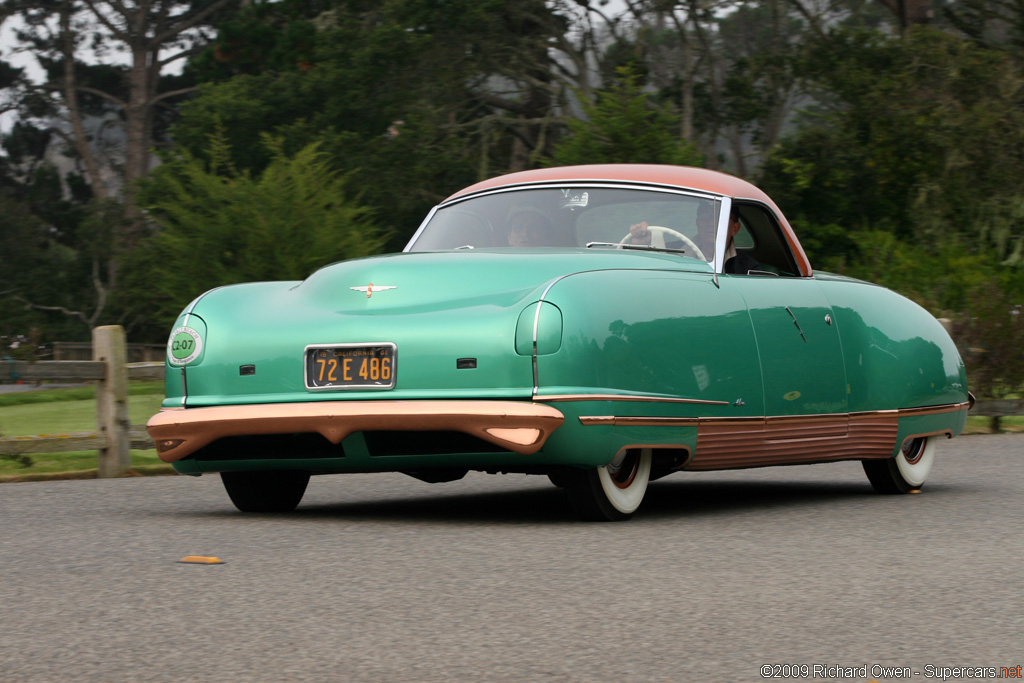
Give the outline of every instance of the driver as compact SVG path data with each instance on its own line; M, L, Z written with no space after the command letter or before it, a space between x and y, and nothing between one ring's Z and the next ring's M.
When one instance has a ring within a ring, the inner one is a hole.
M714 253L715 239L715 210L714 205L708 202L702 202L698 205L695 223L697 230L697 235L693 240L696 245L706 260L710 261ZM652 235L649 229L651 224L646 221L633 224L629 228L632 244L641 245L650 245L652 241Z
M746 274L751 270L760 269L760 264L745 251L737 251L734 244L734 237L742 227L736 207L732 207L729 218L727 244L723 272L731 274ZM702 202L698 207L695 223L698 233L694 241L709 262L714 252L715 232L715 213L713 204ZM651 244L652 239L648 221L644 221L629 226L632 244Z

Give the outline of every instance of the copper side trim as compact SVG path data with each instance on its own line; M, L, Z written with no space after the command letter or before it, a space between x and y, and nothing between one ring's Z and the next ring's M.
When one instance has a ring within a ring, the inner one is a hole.
M699 470L721 469L853 459L886 458L892 455L898 430L898 413L891 411L868 414L814 416L803 418L768 418L759 425L756 421L699 421L696 455L684 469Z
M535 401L544 402L569 401L632 401L662 403L677 403L707 405L731 405L726 401L721 401L679 398L672 398L649 396L621 395L612 394L577 394L573 395L537 395L533 397Z
M900 409L899 414L902 416L915 416L939 414L968 410L971 405L971 401L954 404L950 404L939 406L933 406L917 408Z
M456 431L463 432L523 455L534 453L541 448L550 434L564 422L563 413L543 404L506 401L395 401L333 402L224 406L162 411L148 420L147 430L156 443L159 457L165 462L175 462L222 437L317 432L336 445L353 432L369 430L410 431Z
M763 427L767 419L763 417L738 417L728 418L716 417L714 418L699 418L700 423L719 427L740 424L758 425Z
M866 411L853 412L848 414L852 417L857 417L879 415L899 415L900 410L896 409L890 410Z
M696 454L684 469L719 469L854 459L883 459L891 456L895 448L900 417L941 414L968 410L970 401L956 404L894 410L866 411L852 413L797 416L695 418L599 416L583 416L578 419L583 425L646 426L698 426L698 436ZM952 430L947 430L912 435L907 438L944 434L952 438Z

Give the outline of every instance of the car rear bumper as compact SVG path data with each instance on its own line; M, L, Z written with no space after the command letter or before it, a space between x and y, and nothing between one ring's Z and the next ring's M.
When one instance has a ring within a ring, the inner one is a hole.
M550 434L564 422L564 416L559 410L543 404L511 401L333 401L327 402L223 406L186 409L165 409L148 420L147 431L154 440L161 460L172 464L223 437L300 433L318 433L335 445L351 434L363 431L454 431L466 433L510 451L525 455L534 453L542 447Z

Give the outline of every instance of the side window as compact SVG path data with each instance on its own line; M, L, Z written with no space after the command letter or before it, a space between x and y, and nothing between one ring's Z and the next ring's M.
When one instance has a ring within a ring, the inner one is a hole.
M751 234L746 222L741 214L740 216L741 228L734 238L734 245L737 249L750 250L754 248L755 244L754 238Z
M766 207L755 204L738 204L737 208L742 228L733 240L737 251L745 252L759 264L757 271L780 276L796 276L799 272L789 246L784 237L780 225L771 212Z

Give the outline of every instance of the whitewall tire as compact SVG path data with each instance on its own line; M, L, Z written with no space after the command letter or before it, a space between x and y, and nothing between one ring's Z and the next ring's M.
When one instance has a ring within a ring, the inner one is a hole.
M651 472L652 449L632 449L621 453L608 466L587 470L577 470L567 471L564 486L574 510L584 519L595 521L622 521L630 518L639 507L645 495Z
M888 494L902 494L919 489L926 481L934 462L937 436L918 437L905 441L896 457L884 460L863 460L864 470L876 491Z

